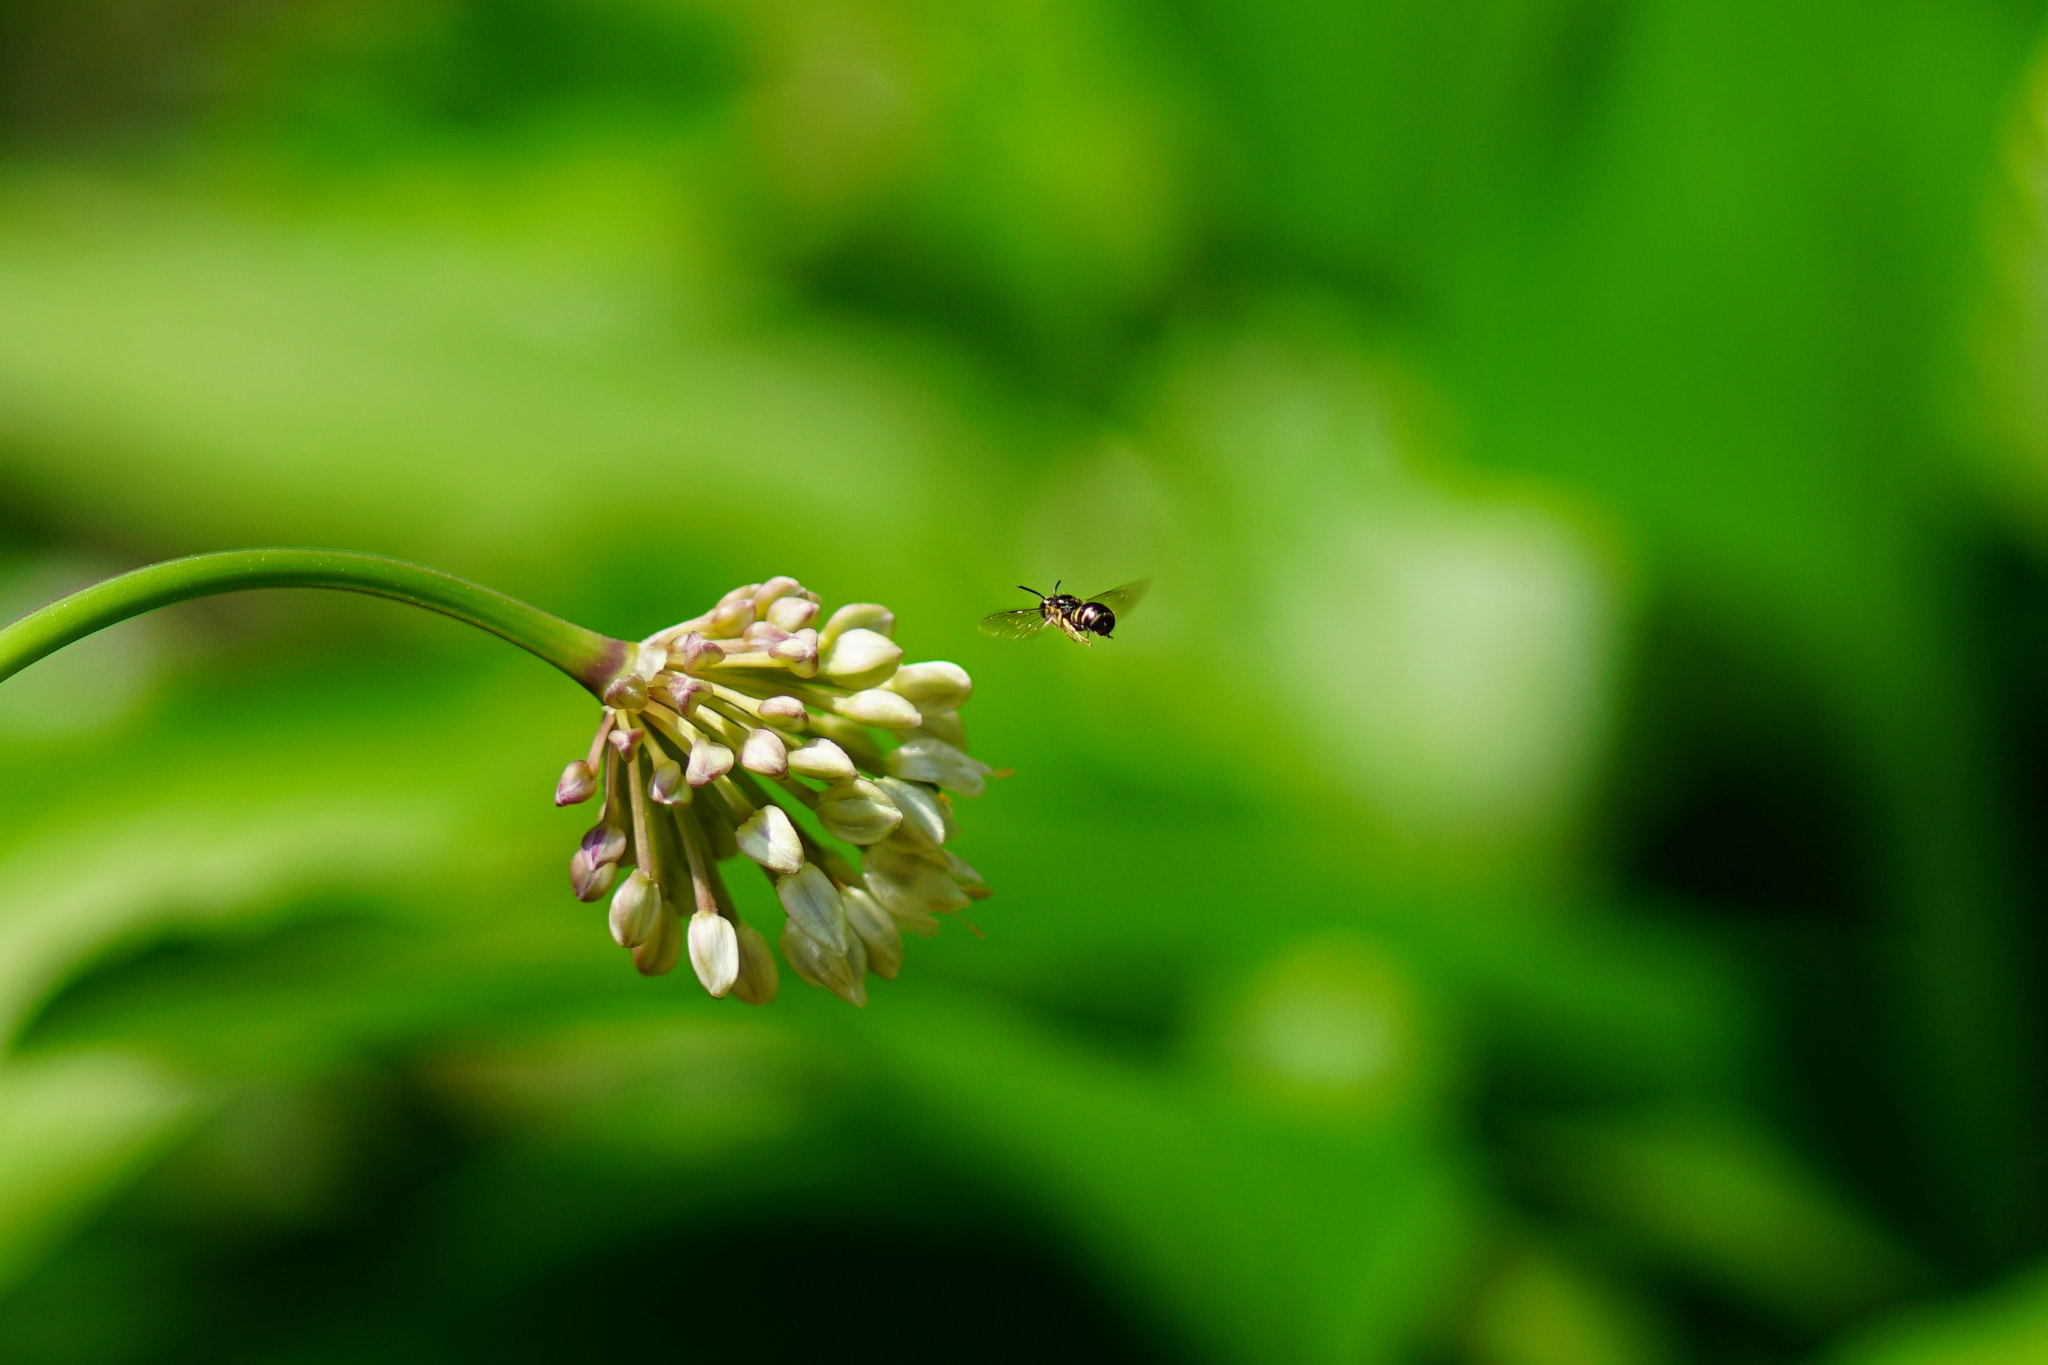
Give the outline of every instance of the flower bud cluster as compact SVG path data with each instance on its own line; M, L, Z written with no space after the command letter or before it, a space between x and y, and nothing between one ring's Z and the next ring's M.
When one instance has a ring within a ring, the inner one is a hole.
M804 980L863 1006L868 974L893 979L903 962L903 931L930 936L943 916L991 894L978 873L946 847L954 834L953 797L981 795L992 769L968 756L958 710L973 690L968 673L948 661L903 664L887 608L853 603L825 616L818 596L788 577L729 591L712 610L648 637L604 694L604 711L587 757L568 764L555 792L558 806L602 797L599 818L571 858L571 885L580 900L610 899L609 928L645 975L663 975L686 956L707 992L762 1005L776 995L779 973L767 942L736 911L720 865L738 859L761 870L786 914L779 941L782 959Z

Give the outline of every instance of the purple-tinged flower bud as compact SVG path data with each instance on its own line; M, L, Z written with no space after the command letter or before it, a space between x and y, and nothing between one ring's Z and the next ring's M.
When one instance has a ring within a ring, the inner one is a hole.
M767 652L779 643L791 638L791 633L767 621L759 621L747 627L742 636L742 642L752 650Z
M658 927L663 899L659 888L644 871L636 868L614 894L610 907L609 924L614 940L624 947L637 947L649 939Z
M608 741L617 752L621 761L630 762L638 750L645 737L645 730L641 728L620 726L615 728L609 733Z
M680 959L683 938L678 915L673 906L664 903L654 931L647 940L634 948L632 954L636 968L642 975L651 977L664 975L673 970Z
M793 633L813 625L819 613L819 604L797 596L789 596L777 599L767 608L766 619L784 631Z
M668 806L686 805L691 801L692 788L685 782L682 767L672 759L664 759L655 765L649 784L649 794L657 804Z
M856 767L842 748L829 739L814 738L788 750L789 770L801 776L833 783L852 782L858 775Z
M764 723L786 732L794 733L803 731L807 722L807 714L803 703L796 697L784 695L767 697L759 702L756 708Z
M605 704L621 710L638 710L645 706L647 698L646 681L635 674L629 673L612 680L604 689L603 698Z
M907 698L928 714L954 711L972 696L972 681L966 671L956 664L944 661L931 661L902 666L883 686Z
M722 602L711 612L711 619L704 634L713 638L731 638L739 636L744 629L755 621L752 598L738 598Z
M590 798L596 792L596 776L589 763L583 760L575 760L568 764L559 780L554 799L558 807L582 803Z
M819 656L816 631L804 628L773 645L769 651L771 656L787 665L797 677L808 678L816 676L819 669Z
M856 970L849 952L836 953L798 930L793 921L786 924L780 942L783 955L800 978L812 985L829 990L858 1007L866 1005L866 995L862 972Z
M589 902L600 898L612 885L620 859L625 855L628 845L623 829L608 823L601 823L586 831L571 862L571 884L579 900Z
M787 747L782 737L771 729L756 727L748 732L741 751L740 762L746 770L765 776L778 777L786 775L788 771Z
M710 686L697 678L671 674L661 694L672 708L685 720L691 719L701 699L710 693Z
M741 970L738 937L731 923L716 911L700 909L691 916L688 931L688 950L693 967L700 982L712 997L721 998L733 988Z
M906 699L886 690L870 689L855 692L846 697L833 699L835 713L858 723L890 729L910 729L918 726L921 718L915 706Z
M758 612L765 616L768 608L781 599L791 596L802 597L803 589L799 581L790 576L778 575L767 580L750 594Z
M779 975L772 952L765 938L750 925L742 922L736 928L739 964L738 975L731 992L733 996L750 1005L765 1005L775 999L779 986Z
M693 743L688 758L686 780L691 787L703 787L730 771L733 764L733 752L726 746L700 738Z
M888 774L896 778L937 784L965 796L980 796L985 788L985 777L993 770L953 746L930 736L914 735L884 757Z
M900 970L903 959L903 944L898 926L866 889L860 886L847 886L841 893L849 926L866 948L868 968L883 979L894 980Z
M826 789L820 796L816 813L826 832L835 838L860 846L876 844L894 832L905 817L879 786L863 779L854 779Z
M773 873L786 875L798 872L804 864L803 849L799 835L786 813L777 805L770 804L759 809L740 826L734 835L740 851Z
M725 656L724 649L703 634L692 630L684 636L680 646L681 666L686 673L693 673L722 662Z
M795 873L777 878L776 890L790 921L802 934L836 954L847 952L848 934L845 911L839 891L815 864L803 862Z
M852 691L874 687L890 678L897 670L902 657L902 649L886 636L866 627L843 630L820 654L820 671L826 677Z
M835 611L820 632L820 649L829 649L840 634L851 629L867 629L886 636L893 632L894 616L887 608L874 604L848 604Z
M936 851L948 836L947 817L938 795L924 785L894 777L883 777L875 783L903 813L903 821L894 834L894 839L920 851Z

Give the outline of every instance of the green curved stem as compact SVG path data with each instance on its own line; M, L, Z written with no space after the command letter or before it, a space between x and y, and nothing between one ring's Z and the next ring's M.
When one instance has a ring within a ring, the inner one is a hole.
M632 646L561 619L498 592L433 569L375 555L311 549L264 549L202 554L156 564L92 585L46 606L0 629L0 680L65 646L118 622L167 605L218 594L268 588L319 588L360 593L392 599L450 616L494 634L549 662L598 696L631 660Z

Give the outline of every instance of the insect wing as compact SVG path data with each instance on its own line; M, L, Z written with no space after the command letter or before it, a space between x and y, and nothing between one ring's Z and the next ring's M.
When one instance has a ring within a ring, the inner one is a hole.
M1040 607L1034 607L999 612L983 617L978 626L983 634L1001 639L1022 639L1035 634L1044 629L1049 622Z
M1147 578L1134 581L1100 594L1087 600L1106 606L1120 619L1126 616L1140 603L1151 587L1152 580Z

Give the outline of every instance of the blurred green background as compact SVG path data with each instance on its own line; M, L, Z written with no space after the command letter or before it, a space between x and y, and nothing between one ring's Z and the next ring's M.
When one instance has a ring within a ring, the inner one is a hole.
M2048 942L2048 76L2039 6L2002 0L1293 0L4 0L0 10L0 616L147 560L214 548L302 543L392 553L474 577L611 634L641 636L769 574L895 608L908 655L968 666L975 754L1018 774L963 810L960 849L999 890L856 1011L794 981L763 1011L635 975L562 871L584 819L547 798L594 721L587 697L533 661L445 621L332 594L262 594L190 605L94 638L0 688L0 1359L12 1363L797 1359L1487 1365L1970 1365L2048 1360ZM986 641L974 621L1056 578L1089 592L1151 573L1155 594L1109 646Z

